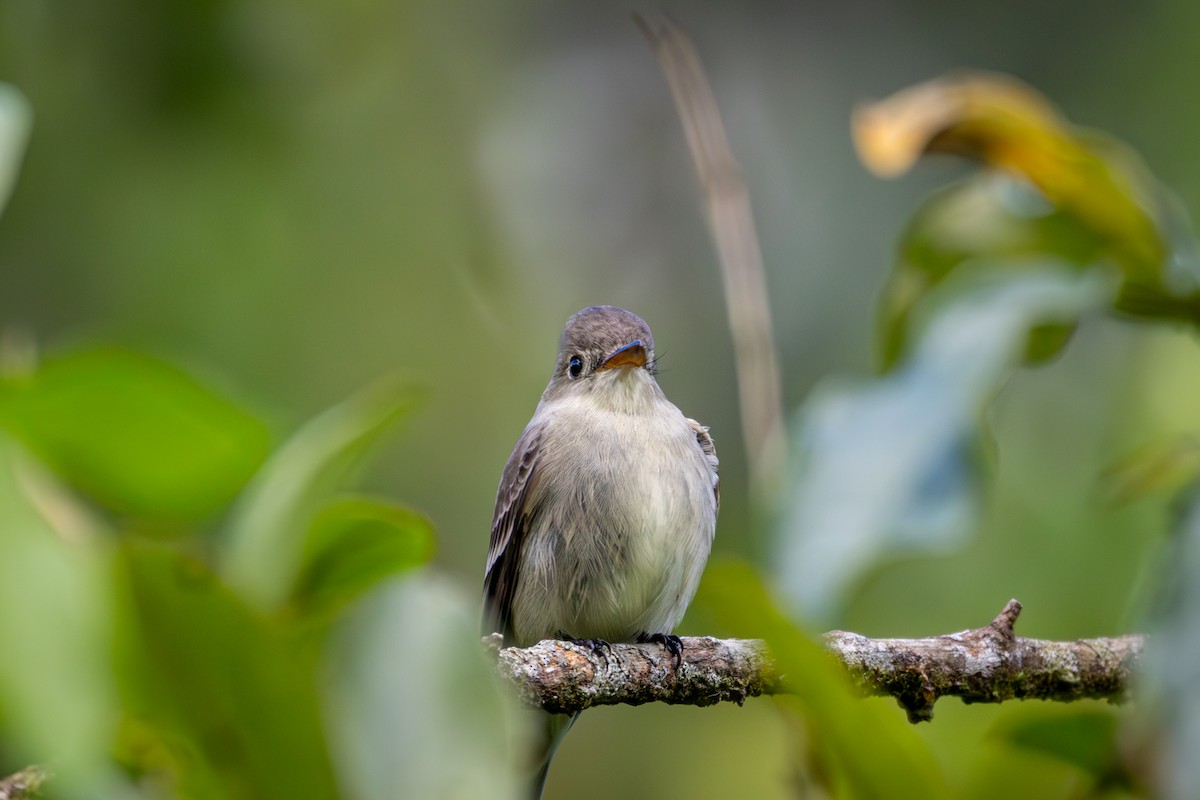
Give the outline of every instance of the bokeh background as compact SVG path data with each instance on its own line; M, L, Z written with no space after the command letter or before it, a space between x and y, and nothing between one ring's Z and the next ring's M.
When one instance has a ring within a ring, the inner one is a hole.
M436 525L439 569L472 593L481 579L496 480L548 377L562 321L581 306L607 302L635 310L654 327L665 391L685 412L711 426L721 455L724 496L716 552L763 563L771 552L772 509L749 508L732 357L720 283L681 129L662 74L630 15L668 13L694 37L757 211L789 409L825 375L871 371L875 304L903 225L931 189L966 172L952 161L887 184L858 165L847 130L854 105L962 65L1019 75L1053 99L1074 122L1103 129L1132 145L1190 209L1200 209L1199 113L1194 98L1200 6L1184 0L1136 4L891 2L619 4L235 0L185 2L8 0L0 6L0 76L29 96L36 119L18 186L0 223L0 328L32 337L47 351L100 340L134 347L178 363L256 410L281 440L301 422L384 374L399 374L424 391L421 408L380 453L362 485L412 505ZM1089 320L1054 368L1021 372L992 408L994 478L980 535L964 551L883 565L864 581L836 625L871 635L919 636L983 624L1012 596L1024 601L1023 634L1065 639L1122 632L1139 625L1166 516L1161 503L1106 510L1095 501L1101 467L1142 440L1189 427L1200 377L1188 335L1111 320ZM792 796L785 752L794 736L765 702L738 709L630 708L589 711L567 740L550 781L551 796L609 796L616 775L626 797ZM923 731L951 776L983 761L1030 770L1031 785L1071 785L1069 768L989 744L988 732L1012 711L944 703Z

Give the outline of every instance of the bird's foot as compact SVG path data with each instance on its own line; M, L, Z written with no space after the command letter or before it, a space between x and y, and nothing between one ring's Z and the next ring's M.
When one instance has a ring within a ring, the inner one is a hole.
M607 658L611 651L611 644L605 640L596 638L590 638L580 639L568 636L562 636L563 640L567 641L573 644L586 648L593 653L601 656Z
M668 653L674 657L676 671L681 666L683 649L683 645L679 636L672 634L657 633L649 634L643 632L637 638L638 643L660 643Z

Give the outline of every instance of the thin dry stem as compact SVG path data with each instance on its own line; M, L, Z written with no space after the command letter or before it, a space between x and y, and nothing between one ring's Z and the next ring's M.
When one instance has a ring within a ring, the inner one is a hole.
M771 496L782 471L785 444L779 361L774 339L762 257L747 188L734 159L714 96L690 38L678 26L666 21L654 29L639 16L635 16L666 76L683 127L704 196L709 226L719 258L736 363L743 431L750 465L752 490L761 501Z

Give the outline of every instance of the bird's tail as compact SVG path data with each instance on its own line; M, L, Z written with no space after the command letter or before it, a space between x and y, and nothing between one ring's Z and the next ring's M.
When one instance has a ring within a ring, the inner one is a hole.
M530 800L540 800L553 756L569 730L579 716L578 712L572 715L560 714L543 714L542 736L539 740L535 765L536 771L531 782Z

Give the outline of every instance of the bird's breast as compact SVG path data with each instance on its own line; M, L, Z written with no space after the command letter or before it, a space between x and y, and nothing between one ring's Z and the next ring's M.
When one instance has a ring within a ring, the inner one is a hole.
M584 401L556 409L542 466L537 517L529 544L531 561L540 565L541 600L535 596L536 582L524 598L544 620L558 629L543 631L547 637L563 633L582 638L629 639L641 632L667 632L677 622L692 597L711 546L716 515L712 470L683 414L665 400L643 413L627 413L594 407Z

